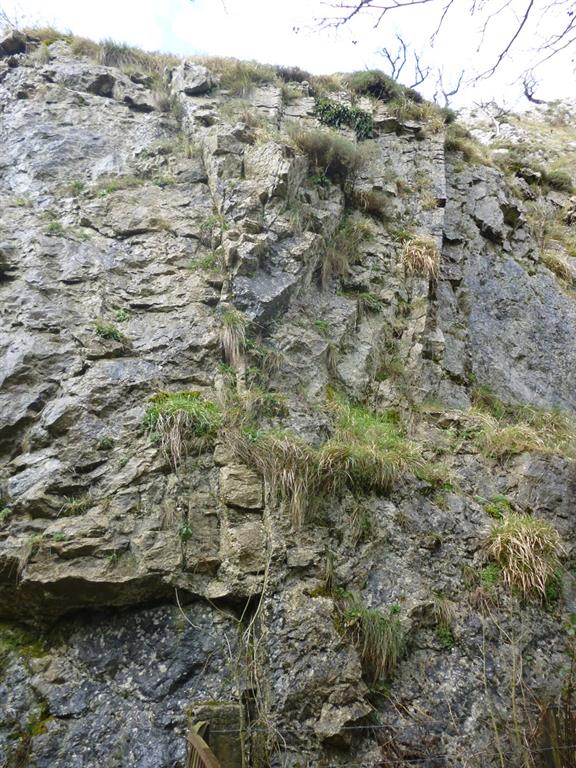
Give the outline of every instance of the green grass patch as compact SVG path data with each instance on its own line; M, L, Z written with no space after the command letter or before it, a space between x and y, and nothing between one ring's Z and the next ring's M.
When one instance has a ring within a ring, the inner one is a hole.
M61 223L56 221L51 221L47 226L45 230L46 234L51 235L62 236L65 232L65 228Z
M114 192L134 188L144 185L145 180L141 178L133 176L120 176L109 179L103 179L98 182L95 187L96 194L101 197Z
M472 398L474 407L467 414L467 434L476 444L482 453L489 457L500 459L526 452L531 453L556 454L568 457L576 455L576 424L572 416L559 410L540 409L524 405L514 405L503 403L488 387L478 387L473 392Z
M393 675L406 650L406 638L402 624L398 617L398 606L392 606L386 613L366 606L359 596L353 593L341 593L337 599L338 625L342 627L344 634L351 639L360 656L364 673L372 683L384 678L388 678Z
M445 480L444 472L433 478L435 466L423 461L420 446L404 438L393 414L373 412L362 406L335 401L330 404L334 428L332 437L320 447L314 447L290 433L273 431L261 432L253 428L229 432L228 438L232 448L242 461L254 467L264 477L274 503L282 504L291 518L293 527L297 528L310 521L318 510L323 500L340 494L347 488L356 494L371 492L388 494L403 474L413 473L423 481L437 483Z
M473 137L468 130L458 123L455 123L448 126L445 138L445 150L450 153L460 153L464 161L473 165L494 165L490 151L476 140Z
M223 422L222 412L218 406L205 398L197 391L181 391L179 392L161 392L152 397L144 418L144 423L149 432L159 435L163 450L171 459L174 466L179 466L193 444L199 451L211 444Z

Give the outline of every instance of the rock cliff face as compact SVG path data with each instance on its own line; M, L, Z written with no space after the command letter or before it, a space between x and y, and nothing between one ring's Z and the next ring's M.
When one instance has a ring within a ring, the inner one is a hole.
M0 61L1 222L0 288L0 763L6 766L183 768L192 764L186 737L194 723L208 722L207 740L223 766L528 766L526 749L546 748L545 734L534 735L539 709L562 692L570 650L566 625L576 611L572 573L576 487L570 436L549 444L563 413L576 410L576 312L570 255L562 279L549 269L528 220L530 206L500 171L444 149L444 128L392 115L385 104L361 97L357 103L374 121L362 164L344 179L316 166L288 131L314 132L319 125L308 84L254 84L238 99L220 85L218 72L187 62L164 72L164 96L147 73L96 64L62 40L41 49L31 38L15 42ZM298 436L314 453L335 434L334 411L352 403L389 417L420 458L401 462L390 488L357 488L348 464L345 485L325 492L303 525L293 525L294 495L282 491L249 449L263 433ZM562 569L546 587L545 601L508 590L485 548L486 532L509 514L536 516L562 536ZM160 393L182 393L217 407L224 424L209 440L168 448L150 413ZM375 671L363 622L377 609L386 630L401 633L397 661ZM434 262L422 272L409 259L418 244ZM237 410L252 412L240 449ZM540 195L558 217L566 198ZM348 265L333 266L353 246Z

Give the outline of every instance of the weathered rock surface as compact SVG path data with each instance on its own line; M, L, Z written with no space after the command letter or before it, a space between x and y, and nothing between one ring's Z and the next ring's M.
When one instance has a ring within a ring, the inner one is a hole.
M176 114L162 111L152 79L75 57L64 41L50 45L48 57L33 56L35 40L15 38L0 44L15 57L0 79L0 313L0 620L0 763L4 766L185 768L189 725L207 721L207 739L225 768L421 764L500 766L492 729L495 716L507 745L511 687L522 652L525 684L543 701L558 694L567 657L564 626L573 612L576 476L567 456L523 453L505 461L487 458L467 441L467 411L474 385L488 387L505 402L576 410L576 306L573 295L539 260L521 201L512 196L499 171L445 156L443 132L389 115L382 104L375 109L370 161L346 188L309 178L308 161L282 132L291 119L317 127L307 85L287 105L277 84L255 86L240 105L220 91L218 74L190 61L165 74L164 86L178 105ZM223 325L232 308L244 314L248 339L235 372L238 392L272 430L293 432L316 447L329 437L332 425L324 404L330 388L405 420L429 453L447 463L446 481L407 477L387 496L343 494L326 499L311 523L293 531L284 506L258 474L233 452L225 429L215 446L204 441L176 460L144 421L152 394L192 390L236 409L230 390L231 360L223 354ZM566 561L564 596L548 606L521 603L513 595L475 590L485 564L486 500L497 496L552 523L562 536ZM338 593L360 594L366 606L399 615L408 642L393 679L372 681L352 632L356 618L337 611ZM320 280L327 247L346 215L369 230L344 274ZM402 241L408 227L442 246L438 279L409 274L402 265ZM348 210L355 194L386 200L385 216L370 217L362 206ZM430 400L441 401L441 413L420 418ZM439 632L439 610L449 616L449 634Z

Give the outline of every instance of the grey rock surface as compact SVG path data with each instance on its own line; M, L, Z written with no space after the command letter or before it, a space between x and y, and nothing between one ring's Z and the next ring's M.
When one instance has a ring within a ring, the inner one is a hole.
M479 385L508 403L576 411L576 306L573 293L540 261L523 206L498 171L445 153L442 129L392 116L386 107L363 98L358 104L374 112L375 136L364 144L369 160L347 184L326 183L286 134L290 121L318 128L309 87L302 83L289 100L277 84L260 84L238 99L220 89L218 74L190 60L154 76L94 63L59 40L42 56L19 52L0 74L0 622L0 766L186 768L186 734L193 723L208 723L207 739L226 768L421 764L494 768L503 764L494 750L493 714L504 746L512 748L510 689L522 653L524 683L541 702L559 694L567 657L565 627L574 611L575 473L570 451L521 452L501 460L482 453L477 444L478 418L469 408ZM255 441L260 430L294 434L316 448L331 437L337 396L385 413L441 472L439 479L406 471L388 494L338 492L319 500L311 520L294 530L284 500L234 449L234 429L253 413L260 421L244 438ZM502 496L513 509L545 519L561 533L565 569L563 595L548 605L522 602L499 586L485 584L489 500ZM177 461L150 421L151 397L161 392L194 392L228 413L217 440L191 441ZM341 608L351 593L383 617L397 616L406 644L393 677L371 680L355 615ZM365 236L341 270L322 275L327 253L343 221L364 228ZM438 279L407 270L403 243L424 235L439 246ZM235 354L225 330L238 313L243 317ZM352 201L379 200L380 212Z

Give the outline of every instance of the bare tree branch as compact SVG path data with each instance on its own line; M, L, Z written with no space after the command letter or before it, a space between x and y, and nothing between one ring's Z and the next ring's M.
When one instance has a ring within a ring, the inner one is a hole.
M522 82L524 95L531 103L538 104L544 104L547 102L544 100L535 97L535 91L539 84L536 80L532 72L527 72L524 77Z
M506 29L510 28L509 36L490 67L476 76L474 81L490 78L515 49L521 36L530 40L533 54L536 50L544 55L532 68L539 66L554 56L576 44L576 0L496 0L469 0L470 15L480 19L479 42L477 52L488 44L488 31L498 19L506 22ZM326 0L325 5L335 12L321 20L321 26L339 27L348 23L358 15L372 13L374 18L374 27L378 27L389 14L426 7L436 14L437 23L430 37L431 46L435 43L450 11L456 4L456 0ZM536 39L539 31L550 27L552 22L552 30L544 41ZM389 47L385 47L388 61L394 72L394 56ZM421 66L421 73L426 69ZM511 14L513 18L510 25Z
M483 79L492 76L496 70L507 55L522 31L527 22L531 12L534 6L535 0L529 0L526 10L522 19L514 34L510 39L508 43L500 53L494 65L483 73L476 79Z
M419 55L414 51L415 69L415 74L414 72L415 79L413 83L408 87L415 88L423 83L428 77L430 73L430 67L422 68Z
M393 55L388 48L383 48L382 53L389 63L390 69L390 75L393 79L398 80L407 61L408 49L407 45L398 33L396 36L399 44L395 55Z
M465 72L466 70L462 69L455 85L450 90L445 86L443 80L443 72L439 69L437 73L436 88L433 99L438 104L438 91L442 94L444 101L443 106L448 107L450 102L450 98L458 93L462 84Z

